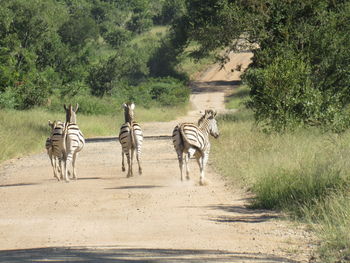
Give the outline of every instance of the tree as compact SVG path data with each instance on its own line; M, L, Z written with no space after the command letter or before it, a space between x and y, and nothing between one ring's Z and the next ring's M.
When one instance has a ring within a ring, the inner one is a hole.
M350 105L350 46L346 36L350 35L350 27L348 22L350 17L350 1L314 0L281 1L277 0L262 1L254 0L211 0L207 1L193 0L186 0L187 13L173 25L178 34L177 38L184 38L187 42L194 41L199 44L199 48L193 54L197 56L205 56L209 52L219 48L238 51L243 47L251 49L254 54L253 61L244 78L245 82L251 89L251 99L249 106L253 110L258 121L269 124L274 129L282 130L293 124L327 125L333 129L342 129L350 125L349 117ZM299 66L305 70L301 77L305 82L297 82ZM293 96L288 95L289 90L293 90ZM274 78L275 72L279 72L278 77ZM268 80L275 78L274 83Z

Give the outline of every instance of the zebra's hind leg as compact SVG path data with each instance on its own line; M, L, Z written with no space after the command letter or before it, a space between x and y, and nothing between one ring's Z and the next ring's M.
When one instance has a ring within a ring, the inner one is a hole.
M209 155L205 153L197 159L197 161L200 167L200 180L199 184L201 185L205 185L206 184L205 181L205 169L208 159Z
M125 168L124 159L124 153L122 149L122 171L125 172Z
M190 153L184 154L185 155L185 159L184 157L185 161L186 175L186 179L189 180L190 180L190 175L189 177L190 172L188 164L190 156Z
M177 155L179 164L180 173L181 177L181 181L183 181L183 153L180 149L176 148Z
M134 152L135 152L134 148L131 148L130 162L130 166L131 176L133 176L133 166Z
M142 175L141 159L141 158L140 154L141 156L141 154L140 150L137 150L136 153L136 157L138 164L139 171L139 175Z
M69 182L70 180L69 178L70 172L68 171L71 165L73 154L71 152L69 153L68 153L65 159L64 165L65 169L63 170L65 171L64 174L64 178L66 182Z
M56 158L52 156L52 154L49 155L49 156L53 170L54 175L55 176L53 177L58 179L58 181L60 180L58 176L57 175L57 167Z
M59 164L58 162L59 170L59 175L60 175L58 180L61 181L59 180L63 180L64 174L64 169L63 165L64 164L64 160L63 160L63 164L62 164L62 160L59 156L58 160Z
M67 182L71 181L70 180L68 176L68 170L69 164L68 160L65 160L64 163L64 180Z
M189 148L187 154L186 153L185 158L186 174L186 179L189 180L190 180L190 173L189 164L188 164L191 157L196 153L196 149L193 148Z
M131 155L130 149L127 154L126 152L127 161L128 165L128 169L127 176L128 178L132 176L132 169L131 158L130 153Z
M53 162L54 168L53 166L54 172L54 178L56 178L59 182L60 180L60 176L59 178L60 170L59 165L57 157L53 157Z
M76 151L73 155L72 165L73 175L73 179L77 180L77 178L75 166L76 160L78 154Z

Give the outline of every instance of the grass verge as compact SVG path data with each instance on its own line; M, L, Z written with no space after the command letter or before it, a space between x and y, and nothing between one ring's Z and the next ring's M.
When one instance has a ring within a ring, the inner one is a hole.
M40 109L26 111L6 110L0 110L0 163L9 159L43 151L45 148L45 139L49 136L50 132L48 125L48 120L65 120L65 115L62 108L62 113L57 113ZM120 126L125 120L120 107L120 112L114 116L110 115L89 115L77 114L77 122L85 137L106 136L118 136ZM136 120L144 122L153 121L168 121L173 119L181 114L185 114L188 106L170 107L150 108L148 109L141 107L135 109Z
M255 125L252 112L240 106L237 113L221 116L219 122L221 136L220 140L213 140L213 149L212 154L214 165L220 173L230 178L234 184L244 187L253 193L255 197L251 204L254 207L272 209L285 212L293 219L308 222L320 240L319 254L321 262L350 262L350 234L348 230L350 226L350 136L350 131L339 135L331 133L325 133L315 128L305 129L279 134L274 133L270 134L262 133ZM235 99L234 106L240 105L241 98L233 96L227 100Z

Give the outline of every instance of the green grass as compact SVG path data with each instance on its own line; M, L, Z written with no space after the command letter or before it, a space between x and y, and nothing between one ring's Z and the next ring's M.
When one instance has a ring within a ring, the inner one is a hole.
M178 58L179 62L176 69L178 72L186 74L191 79L195 79L196 75L196 73L198 73L202 71L210 65L211 65L216 62L215 58L215 52L204 58L202 58L197 60L193 58L190 56L190 52L191 52L197 49L198 45L194 43L191 43L184 51L180 57Z
M249 88L246 86L242 85L237 88L233 90L231 95L226 98L226 108L231 109L235 109L242 108L243 105L247 99L247 98L249 94Z
M65 115L62 108L62 113L52 112L40 109L35 109L27 111L0 110L0 163L9 159L43 151L45 148L45 142L50 133L48 124L48 120L60 120L65 121ZM120 125L124 122L124 117L120 106L120 111L114 115L89 115L77 114L77 121L80 128L86 138L98 136L118 136ZM176 107L168 108L164 107L158 108L151 108L147 109L142 107L136 107L135 112L136 120L141 122L156 121L168 121L173 119L182 114L187 113L187 105L182 107Z
M139 45L140 46L144 46L145 43L149 42L153 43L158 42L166 35L168 31L168 27L164 26L154 26L153 28L148 31L139 35L132 39L130 43L133 44Z
M252 208L256 207L276 210L285 212L292 218L296 220L309 223L321 241L319 251L322 262L347 262L350 258L350 204L350 131L340 135L330 133L326 133L314 128L302 129L282 134L273 133L267 134L260 131L254 121L252 112L243 108L242 104L234 102L234 109L238 104L239 112L219 117L219 126L221 134L219 140L213 140L212 159L217 170L231 180L233 184L245 188L253 193L255 197L251 204ZM233 95L226 101L230 106L231 101L244 100L244 95L240 98Z

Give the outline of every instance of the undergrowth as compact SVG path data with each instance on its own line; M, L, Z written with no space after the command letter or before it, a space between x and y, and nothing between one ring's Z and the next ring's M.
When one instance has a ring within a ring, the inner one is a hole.
M281 133L264 133L255 122L251 111L245 109L243 105L239 103L240 107L237 113L219 116L219 127L221 135L219 140L213 140L213 159L216 169L231 179L233 184L244 187L253 193L255 197L251 203L251 208L262 208L283 211L296 221L308 222L320 240L319 253L321 262L348 262L350 258L350 234L348 230L350 226L350 131L340 134L325 132L315 128L301 128L293 131ZM238 98L233 96L237 103Z

